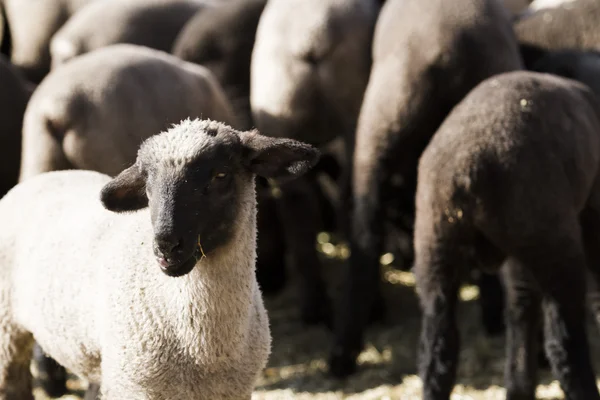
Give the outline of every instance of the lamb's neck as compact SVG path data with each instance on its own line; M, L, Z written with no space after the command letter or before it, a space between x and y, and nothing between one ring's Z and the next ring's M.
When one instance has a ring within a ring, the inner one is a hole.
M170 314L180 316L174 321L173 331L181 340L190 344L187 348L192 352L199 352L203 354L190 354L194 359L215 362L222 358L236 357L243 353L256 309L256 300L260 301L260 294L255 276L256 242L256 229L254 224L249 224L237 234L229 244L202 259L189 274L184 277L170 281L174 286L168 290L170 298L166 299L169 304Z

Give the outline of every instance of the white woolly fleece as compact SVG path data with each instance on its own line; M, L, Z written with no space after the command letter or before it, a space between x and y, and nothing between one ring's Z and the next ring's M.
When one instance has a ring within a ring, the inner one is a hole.
M270 350L270 334L267 316L255 277L256 239L256 204L253 180L244 189L234 236L230 244L200 261L188 276L171 278L161 272L152 251L153 233L148 209L126 214L116 214L103 209L99 199L100 190L109 180L109 176L87 171L61 171L37 176L13 189L0 203L0 218L3 222L0 240L0 397L5 393L20 393L28 399L26 373L29 363L27 348L34 338L52 357L71 370L93 382L101 382L104 399L249 399L258 373L265 367ZM6 378L9 371L18 371L10 381Z

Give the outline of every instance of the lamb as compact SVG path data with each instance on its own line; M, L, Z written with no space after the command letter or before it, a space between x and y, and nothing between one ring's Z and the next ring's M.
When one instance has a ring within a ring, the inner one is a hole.
M385 210L388 204L413 215L418 161L421 153L447 114L478 83L492 75L521 68L521 61L508 13L498 0L460 0L449 2L442 0L388 0L383 7L376 27L373 48L373 65L358 121L353 166L353 204L349 267L335 331L335 338L329 362L330 371L334 376L345 377L356 369L355 361L363 346L363 333L370 315L379 313L383 302L379 287L379 260L384 240L384 233L381 222L386 219ZM481 289L482 305L497 304L493 309L486 309L483 313L486 329L492 334L502 329L502 303L482 296L501 291L499 279L495 279L495 288ZM412 233L412 223L403 228Z
M78 10L95 0L38 0L34 2L19 0L3 0L6 16L10 30L12 43L11 58L12 62L20 69L27 79L38 84L50 70L50 54L49 49L50 41L55 32Z
M177 34L189 19L196 13L211 5L211 1L193 0L129 0L125 2L118 0L104 0L83 9L70 19L54 36L50 44L50 50L53 68L63 64L74 57L111 44L124 43L142 45L166 52L170 52Z
M23 144L20 181L44 172L72 168L93 170L114 176L134 160L137 149L144 139L187 117L207 117L233 125L235 121L231 108L222 90L211 73L203 67L182 61L164 52L130 44L121 44L103 48L77 58L50 73L33 95L25 113L23 131Z
M32 86L26 81L18 70L6 59L0 55L0 148L2 154L0 158L0 198L17 183L19 172L20 162L22 121L26 106L33 90Z
M598 233L600 226L600 104L589 88L572 80L534 72L519 71L496 76L481 83L454 109L434 136L419 162L414 246L417 287L423 312L419 368L424 385L423 400L448 399L455 379L459 341L455 318L457 294L463 267L496 268L506 259L503 269L507 292L507 359L506 377L507 399L535 399L537 330L543 302L546 341L545 348L554 372L568 400L600 400L590 359L585 323L586 267L598 279L600 260Z
M266 135L275 137L283 135L319 146L325 145L337 137L343 137L346 142L346 150L351 152L356 120L368 78L370 66L370 50L373 30L380 6L380 0L269 0L263 12L258 25L251 63L250 86L250 102L253 119L258 129ZM319 222L316 195L316 180L304 177L282 187L281 216L292 260L300 278L301 296L301 317L305 323L330 322L329 303L320 274L320 264L314 244ZM342 187L349 187L349 178L345 178L348 185L341 183Z
M525 66L529 69L542 57L549 51L556 50L593 50L600 51L600 27L597 22L600 17L600 3L595 0L577 0L575 1L565 1L554 7L546 8L538 5L540 9L535 12L526 13L514 23L514 27L521 49Z
M234 105L238 119L245 129L253 125L250 108L250 74L251 56L254 45L254 40L259 20L267 0L233 0L219 7L214 7L197 14L186 24L177 37L171 53L185 60L205 66L214 74Z
M208 120L186 120L170 129L143 142L135 163L114 178L90 171L62 171L45 174L18 185L0 202L1 238L0 312L3 323L0 327L0 397L31 399L28 358L33 337L61 363L92 382L100 382L103 399L250 399L255 379L267 362L270 346L268 319L254 273L256 250L256 207L254 174L275 179L290 179L305 173L318 160L318 150L294 140L269 138L254 131L239 132L224 124Z

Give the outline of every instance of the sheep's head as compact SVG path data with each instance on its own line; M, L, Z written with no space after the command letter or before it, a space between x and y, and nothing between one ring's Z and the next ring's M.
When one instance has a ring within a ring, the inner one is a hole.
M239 210L243 203L253 198L254 174L277 179L299 176L309 170L319 159L319 151L306 144L292 140L266 137L256 131L240 132L215 121L187 120L167 131L147 139L140 148L136 163L122 172L102 189L101 200L106 209L117 212L133 211L149 206L154 233L154 253L163 272L170 276L181 276L190 272L203 255L210 257L211 253L231 240L237 220Z

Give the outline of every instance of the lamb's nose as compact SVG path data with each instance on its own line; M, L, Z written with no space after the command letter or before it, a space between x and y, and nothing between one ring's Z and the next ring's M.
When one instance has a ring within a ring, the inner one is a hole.
M157 246L162 254L166 257L170 255L175 251L181 246L181 239L173 234L161 234L156 236L155 240Z

